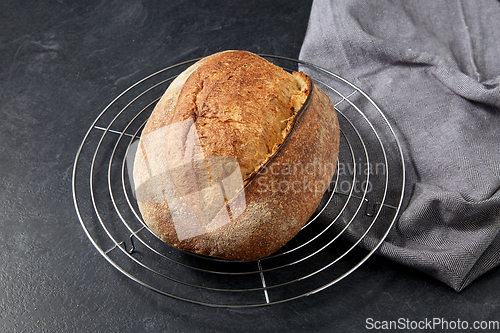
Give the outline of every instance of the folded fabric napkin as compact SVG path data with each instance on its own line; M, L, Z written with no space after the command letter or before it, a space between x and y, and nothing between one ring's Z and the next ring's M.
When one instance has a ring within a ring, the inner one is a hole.
M410 199L386 240L380 248L379 253L396 261L430 274L458 291L465 287L475 279L500 263L500 7L500 2L492 0L405 1L315 0L312 6L308 28L300 55L300 59L325 68L356 84L374 100L395 128L403 147L407 171L407 184L413 189L405 195Z

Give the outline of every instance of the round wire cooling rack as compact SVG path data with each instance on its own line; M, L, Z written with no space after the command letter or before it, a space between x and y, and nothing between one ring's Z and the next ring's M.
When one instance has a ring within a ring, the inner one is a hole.
M148 76L129 87L106 106L89 128L75 156L72 183L74 205L82 227L92 244L107 261L130 279L158 293L178 299L204 305L222 307L253 307L280 303L316 293L334 285L348 276L363 264L381 245L398 216L404 196L405 172L403 153L395 132L378 106L360 89L342 77L315 65L294 59L269 55L261 55L266 59L290 71L299 69L307 73L329 96L336 108L341 129L340 148L335 175L319 207L301 231L283 249L269 257L254 261L238 262L196 255L179 250L159 240L143 223L134 196L129 175L134 152L133 147L155 105L170 83L184 70L199 59L194 59L168 67Z

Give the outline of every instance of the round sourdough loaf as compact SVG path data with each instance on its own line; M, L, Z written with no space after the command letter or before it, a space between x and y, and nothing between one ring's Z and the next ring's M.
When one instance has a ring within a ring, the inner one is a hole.
M155 107L142 132L135 157L133 172L133 181L139 208L144 221L150 230L162 240L180 249L204 255L234 260L252 260L266 257L279 249L294 237L306 223L317 207L334 174L339 147L339 127L334 107L326 94L303 73L289 73L257 55L243 51L225 51L203 58L188 68L173 81Z

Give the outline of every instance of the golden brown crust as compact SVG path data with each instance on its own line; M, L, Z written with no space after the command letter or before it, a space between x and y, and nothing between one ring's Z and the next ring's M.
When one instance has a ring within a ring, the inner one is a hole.
M158 104L143 131L134 169L139 207L144 220L152 232L166 242L186 251L235 260L251 260L268 256L286 244L305 224L318 205L334 173L339 143L339 127L333 106L327 96L302 73L289 74L250 52L231 51L217 54L197 62L174 81ZM240 170L246 185L232 187L234 194L221 196L226 202L217 202L219 187L212 185L231 178L235 170ZM184 234L193 237L181 237L174 221L178 215L196 217L203 225L184 225ZM179 197L179 192L192 199L177 205L168 204L166 198ZM170 169L167 176L162 172L162 168ZM184 167L184 161L189 161L189 168ZM197 135L192 139L193 127ZM208 169L208 176L201 174Z
M154 111L144 130L144 134L183 120L193 119L197 129L201 145L205 156L229 156L238 159L244 180L270 156L286 135L287 125L304 102L309 93L306 75L297 73L291 75L282 69L252 53L239 51L226 51L205 58L195 64L182 79L182 85L169 90L162 100L156 110L168 110L168 112Z

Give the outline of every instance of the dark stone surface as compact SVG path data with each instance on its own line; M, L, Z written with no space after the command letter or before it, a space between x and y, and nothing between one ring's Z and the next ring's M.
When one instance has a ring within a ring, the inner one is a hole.
M172 299L153 292L132 281L108 264L92 245L81 228L72 200L71 179L75 154L87 130L101 110L122 91L138 80L167 66L227 49L240 49L297 58L307 25L310 1L108 1L5 1L0 4L0 210L0 331L5 332L285 332L297 331L318 332L359 332L365 330L365 320L420 320L440 318L450 321L468 320L470 328L475 320L500 320L499 269L493 270L459 293L428 277L376 256L341 283L314 295L278 305L248 309L210 308Z

